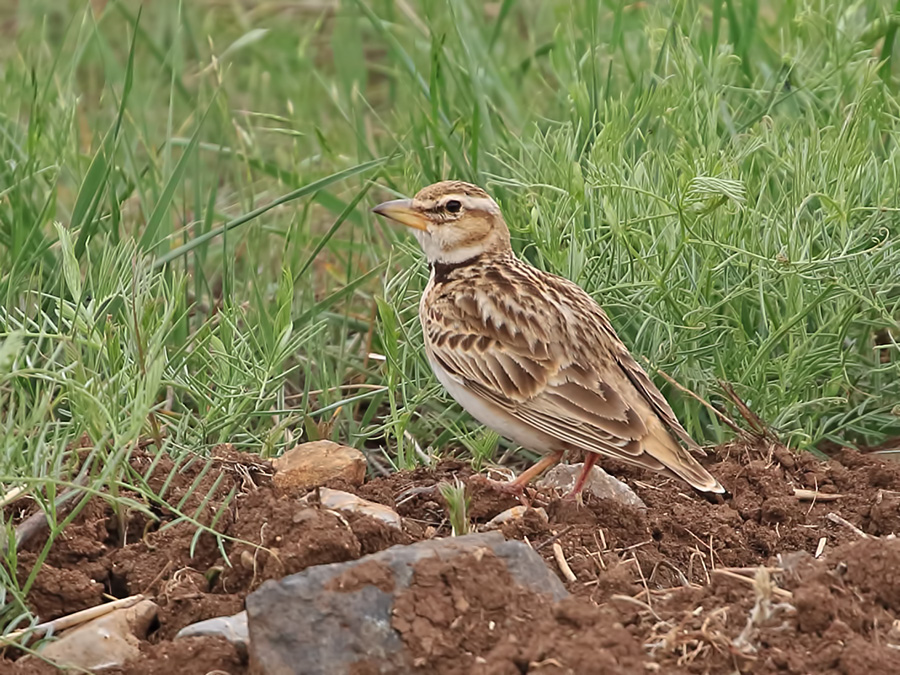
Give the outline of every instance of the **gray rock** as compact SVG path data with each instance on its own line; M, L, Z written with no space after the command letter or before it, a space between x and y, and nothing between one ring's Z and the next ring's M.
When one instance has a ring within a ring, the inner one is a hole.
M464 554L482 555L489 550L504 562L513 580L524 588L546 595L553 602L569 595L563 585L535 551L522 542L505 540L502 534L494 532L447 539L431 540L407 546L396 546L356 561L316 566L277 581L267 581L246 599L249 630L251 667L260 675L340 675L355 672L365 663L366 672L399 674L413 672L403 643L391 623L395 595L409 586L417 562L435 555L445 560Z
M198 622L182 628L176 635L176 639L188 637L203 636L221 636L236 646L241 653L246 654L249 640L247 613L244 611L234 615L218 617Z
M613 500L623 504L643 509L647 508L643 501L634 492L628 485L609 474L596 465L592 468L583 491L592 493L599 498ZM575 464L561 464L554 467L543 476L537 483L538 487L552 487L564 493L570 492L574 486L575 482L583 467L582 463Z

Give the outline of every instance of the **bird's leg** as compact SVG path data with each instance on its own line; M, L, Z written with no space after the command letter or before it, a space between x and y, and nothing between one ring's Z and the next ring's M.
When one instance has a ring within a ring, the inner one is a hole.
M561 450L544 457L538 462L521 473L518 477L511 481L496 484L497 488L505 492L509 492L518 496L523 494L525 486L545 470L558 463L562 459L564 452Z
M571 492L564 498L569 499L573 499L580 504L583 504L582 492L588 477L593 467L599 459L599 455L590 451L585 457L582 470L576 480Z

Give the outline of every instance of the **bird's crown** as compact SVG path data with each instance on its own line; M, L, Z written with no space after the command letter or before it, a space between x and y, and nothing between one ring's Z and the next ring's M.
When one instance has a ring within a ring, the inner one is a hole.
M447 196L456 195L466 197L486 199L490 199L490 195L481 188L475 185L461 181L453 180L446 180L422 188L415 196L416 201L434 201Z

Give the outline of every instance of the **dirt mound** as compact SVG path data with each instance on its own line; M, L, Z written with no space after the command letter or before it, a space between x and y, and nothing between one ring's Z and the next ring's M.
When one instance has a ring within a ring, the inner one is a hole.
M467 555L448 560L425 559L416 566L410 587L396 598L392 625L401 635L421 672L443 675L463 675L469 673L522 673L533 667L565 669L559 672L599 673L645 672L642 664L649 661L639 641L620 624L618 615L613 608L601 608L573 597L551 606L543 596L517 586L502 562L493 555L478 557Z
M435 615L419 616L423 603L408 603L395 624L425 672L542 673L720 672L887 673L900 641L894 622L900 609L900 543L891 537L900 527L900 465L844 449L827 462L771 444L730 444L714 450L706 463L732 495L718 503L709 503L678 482L610 463L606 468L628 481L647 505L646 511L588 497L583 507L541 491L528 493L532 506L545 506L549 522L533 511L503 526L504 535L529 542L555 571L560 569L555 543L577 580L565 582L574 597L554 607L514 593L502 573L483 560L444 569L439 562L423 564L409 593L427 594ZM224 446L215 450L211 462L198 459L177 467L167 458L141 454L132 459L133 468L173 506L147 505L156 521L137 510L117 515L106 501L95 497L51 548L29 595L32 610L44 621L101 602L103 593L121 597L143 592L161 605L159 625L145 646L146 660L122 673L152 673L175 660L202 669L242 673L246 667L231 646L215 641L216 665L201 664L196 646L205 640L172 641L179 628L199 620L240 611L245 596L267 578L278 578L313 565L350 560L395 545L451 534L446 511L436 485L456 475L466 483L471 500L470 517L476 527L515 503L458 461L375 479L352 491L396 509L405 519L402 533L368 517L336 513L319 507L313 495L301 499L274 488L267 463ZM17 578L25 581L47 540L38 535L18 554ZM42 672L38 663L27 666L0 661L2 672ZM21 522L30 511L18 504L6 510L7 521ZM212 527L219 535L198 529L198 524Z

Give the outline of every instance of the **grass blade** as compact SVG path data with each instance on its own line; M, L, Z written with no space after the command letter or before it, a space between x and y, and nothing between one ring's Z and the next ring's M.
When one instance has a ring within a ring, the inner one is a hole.
M282 196L263 206L230 221L221 226L199 236L156 259L153 264L154 268L160 268L190 252L207 242L233 229L249 222L278 206L312 194L334 183L365 172L384 163L387 158L378 158L335 173L315 181Z

